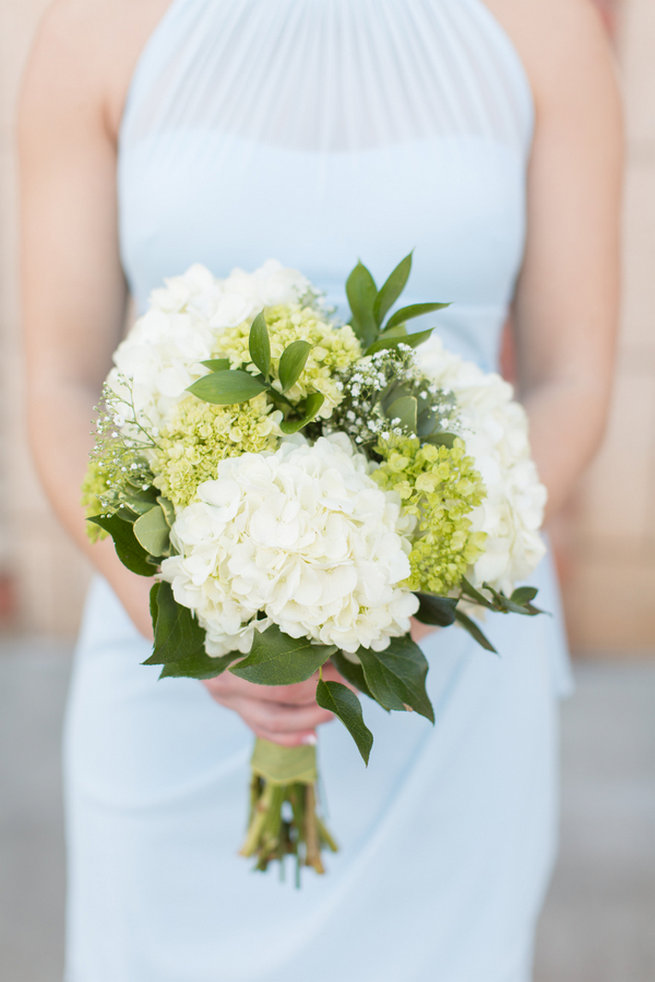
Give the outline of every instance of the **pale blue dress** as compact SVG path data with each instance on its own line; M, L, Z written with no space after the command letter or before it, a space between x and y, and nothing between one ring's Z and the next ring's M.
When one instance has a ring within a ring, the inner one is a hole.
M413 714L387 715L365 699L364 712L376 739L368 770L339 722L321 727L319 749L326 810L341 847L322 879L307 871L302 890L254 872L236 853L244 828L251 734L236 715L213 702L200 682L157 679L157 670L139 665L149 652L104 581L93 582L77 651L67 722L65 756L69 858L68 982L528 982L535 923L551 869L556 836L557 698L569 685L554 578L546 561L535 577L552 618L488 620L487 627L501 657L482 651L458 628L434 634L425 642L436 727ZM142 310L153 286L199 261L221 276L237 265L250 270L271 256L300 269L342 306L344 277L360 256L380 280L413 247L415 262L407 299L453 301L438 318L444 340L488 369L496 366L500 335L523 252L526 176L534 113L529 84L514 46L481 0L174 0L143 50L132 80L120 137L118 176L122 259L134 297Z

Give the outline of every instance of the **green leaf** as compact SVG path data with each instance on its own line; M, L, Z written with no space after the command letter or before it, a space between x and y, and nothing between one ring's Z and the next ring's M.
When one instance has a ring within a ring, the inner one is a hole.
M251 652L230 671L237 676L258 684L271 685L286 685L304 681L311 677L326 660L338 650L335 646L315 645L305 638L294 639L284 633L274 624L262 632L255 632Z
M214 371L230 370L230 360L227 358L219 358L217 359L209 359L201 362L202 365Z
M331 712L341 720L352 736L365 763L368 764L369 757L373 742L373 735L364 723L361 705L356 695L346 686L337 682L319 680L316 693L316 700L319 706Z
M342 652L339 651L332 655L330 659L341 675L361 692L373 700L374 698L366 682L361 664L355 663L349 660Z
M307 422L311 421L317 414L324 403L325 397L323 393L317 392L311 392L306 398L304 402L304 408L305 418Z
M161 582L157 582L151 587L149 598L149 607L154 633L156 630L156 625L158 613L158 594L161 587Z
M304 417L302 418L287 418L280 423L280 430L287 435L295 433L302 429L310 421Z
M133 527L134 536L148 554L156 558L165 556L170 553L170 528L167 522L162 508L157 504L138 518Z
M411 271L412 261L412 252L410 252L393 270L377 294L374 304L374 314L378 327L382 322L388 311L398 299L405 287Z
M530 603L522 605L524 613L530 616L536 616L534 615L544 614L548 616L552 616L552 613L541 608L536 607Z
M302 340L296 340L287 346L280 357L278 372L283 391L287 391L296 383L304 368L310 351L312 346L309 342Z
M409 334L405 332L403 335L390 334L382 336L371 344L365 353L368 355L380 350L393 348L402 343L412 348L416 348L430 337L434 329L422 331ZM391 331L395 331L402 325L396 325Z
M518 588L513 591L510 597L511 601L519 605L523 605L530 604L536 597L538 593L538 589L531 586L524 586Z
M383 340L395 338L401 339L407 337L408 332L405 323L401 324L398 324L390 328L385 328L379 335L378 340Z
M187 389L203 401L218 405L229 405L248 401L265 390L266 386L258 379L241 369L234 370L221 370L200 378Z
M391 421L399 419L401 426L412 434L416 434L417 428L417 411L418 413L417 399L413 396L402 396L391 403L385 410L387 418Z
M419 646L412 641L408 634L399 638L394 638L382 653L363 648L358 649L357 656L361 661L366 681L374 697L384 708L392 710L404 710L408 706L434 723L434 712L425 688L425 680L429 665Z
M517 603L501 594L500 597L495 597L495 609L503 613L513 613L525 616L533 616L545 612L529 603Z
M111 535L117 555L123 565L136 574L149 577L153 576L155 572L155 566L148 561L148 555L136 538L133 529L133 521L129 521L116 515L110 516L97 516L87 519L93 523L98 525Z
M222 656L213 657L206 654L202 655L196 650L182 655L175 661L166 663L161 670L159 678L174 677L189 677L197 679L204 679L217 677L227 670L234 661L242 656L240 652L234 651Z
M205 653L205 633L189 609L178 604L174 599L171 586L166 582L159 582L151 592L151 609L155 638L153 652L143 665L163 665L160 678L171 676L204 679L218 676L227 668L229 663L240 657L240 653L234 652L220 658L212 658Z
M456 434L445 432L439 432L433 433L428 436L424 436L424 442L432 444L436 446L444 446L450 449L454 446L455 440L458 438Z
M377 295L377 288L370 271L359 261L347 278L346 285L346 292L352 315L351 326L365 349L375 340L378 333L378 326L374 312L374 307Z
M263 312L260 312L253 321L250 329L249 338L249 350L252 361L264 376L267 377L269 372L271 357L270 341L267 326Z
M303 404L303 415L299 418L287 418L280 423L280 428L284 433L288 434L297 432L314 419L322 405L325 397L322 393L315 392L308 395Z
M494 653L498 654L497 650L488 639L476 623L458 608L455 613L455 620L470 634L473 639L485 649Z
M454 623L457 599L416 591L415 595L419 600L419 609L415 615L416 619L425 624L446 627Z
M518 602L514 600L514 593L510 599L503 593L498 591L485 581L481 588L491 593L491 599L487 599L481 592L475 589L469 581L462 578L462 596L490 610L503 613L514 613L526 616L535 616L545 612L528 601ZM527 591L526 595L536 596L532 587L518 588ZM522 596L521 591L518 596Z
M469 582L466 578L462 578L462 594L468 599L472 600L479 605L485 607L486 609L493 610L494 606L493 602L486 597Z
M407 321L416 317L448 307L450 303L420 303L410 305L400 309L394 313L387 323L386 329Z
M126 494L125 499L125 503L129 510L137 515L143 514L152 508L156 502L158 493L157 488L151 487L145 491L141 488L133 490Z
M157 499L157 501L162 510L165 519L169 527L172 528L176 518L174 506L168 499L161 495Z

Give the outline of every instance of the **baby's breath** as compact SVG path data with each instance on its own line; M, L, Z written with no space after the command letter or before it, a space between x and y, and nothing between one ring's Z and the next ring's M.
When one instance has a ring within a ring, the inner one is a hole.
M339 375L344 391L344 399L331 420L331 426L336 430L343 430L349 434L357 446L370 452L378 440L387 441L405 436L415 436L393 412L393 403L399 396L410 395L416 398L419 417L429 417L431 428L445 432L454 427L457 419L454 398L421 372L416 365L413 349L409 345L401 343L391 348L384 349L362 358Z
M150 456L156 446L155 433L147 428L147 421L137 419L128 380L121 378L121 395L105 384L99 404L96 408L95 442L82 486L81 501L89 518L99 515L108 516L130 506L131 498L150 489L153 483L153 476L150 466ZM86 531L92 540L103 537L104 533L96 526L89 523Z

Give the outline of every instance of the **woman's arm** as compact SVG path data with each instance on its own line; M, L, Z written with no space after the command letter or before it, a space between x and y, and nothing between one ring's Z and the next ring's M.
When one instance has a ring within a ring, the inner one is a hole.
M110 540L92 546L87 539L79 492L93 438L90 434L92 411L123 328L128 293L120 264L117 231L116 169L117 73L126 45L139 53L124 18L117 18L116 6L99 0L63 0L52 7L41 28L26 71L19 107L22 308L27 370L26 387L30 443L41 480L60 521L112 587L139 631L151 638L148 595L152 580L134 575L119 563ZM238 712L255 733L291 746L311 737L316 726L333 718L314 703L315 681L279 689L258 687L232 676L206 683L214 698Z
M548 515L552 515L567 498L598 445L604 429L612 380L615 337L618 317L620 225L623 133L619 94L609 45L598 15L588 0L513 0L511 23L531 77L536 105L536 132L529 171L527 244L513 308L521 397L528 411L533 452L541 476L549 491Z
M512 322L517 348L520 398L528 411L532 452L542 481L548 489L547 520L565 502L601 440L608 411L618 316L623 133L620 101L610 49L600 19L588 0L489 0L488 5L508 33L523 60L532 84L536 110L535 133L528 178L526 251L513 303ZM418 641L433 629L413 620L412 637Z
M91 445L91 414L123 327L127 292L118 256L115 175L115 147L106 121L108 68L110 53L102 3L57 3L44 18L26 70L20 98L18 125L21 197L21 281L23 329L25 338L27 415L31 448L41 480L60 521L112 586L135 623L144 634L148 634L147 599L148 582L129 573L117 560L110 541L90 547L80 502L80 486Z

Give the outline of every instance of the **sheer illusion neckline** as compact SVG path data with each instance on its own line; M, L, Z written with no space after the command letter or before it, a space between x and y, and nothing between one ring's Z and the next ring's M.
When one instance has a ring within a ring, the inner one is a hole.
M525 64L511 36L483 0L171 0L146 38L129 79L118 135L119 148L155 133L162 126L221 131L253 142L311 151L348 151L444 135L453 119L473 132L491 128L480 121L483 117L498 116L491 129L504 130L504 143L512 125L498 117L513 112L520 142L525 150L531 139L535 113L533 94ZM481 97L488 102L462 114L459 78L476 72L491 79L504 74L509 95L504 106L497 92ZM410 32L419 57L410 64L397 57L393 37ZM244 80L239 76L240 106L232 106L229 87L229 64L234 82L239 68L251 76L250 101L243 98ZM271 92L278 81L295 99L294 124L277 91L266 103L267 87ZM404 104L396 96L393 114L384 87L390 65L397 77L388 83L394 93L405 90ZM164 120L165 92L170 102L175 78L176 113ZM260 64L234 49L257 49ZM322 61L323 76L319 76L315 64ZM270 58L273 71L267 74L266 58ZM467 60L467 71L461 73L461 61ZM342 89L333 98L329 87ZM150 98L156 82L157 98ZM276 51L276 41L287 52Z

